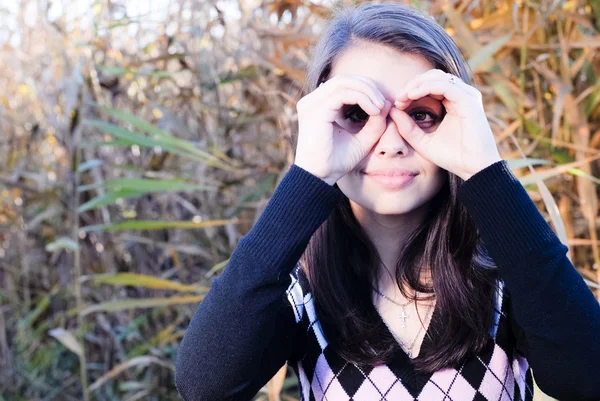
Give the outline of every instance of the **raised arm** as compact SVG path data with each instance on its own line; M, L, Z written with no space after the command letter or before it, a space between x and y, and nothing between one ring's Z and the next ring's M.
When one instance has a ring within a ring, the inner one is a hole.
M294 314L283 297L291 281L290 274L306 247L311 236L327 217L342 196L341 191L294 164L281 181L259 219L247 235L241 239L223 273L213 281L212 287L195 312L178 351L175 377L177 389L185 401L205 400L210 401L251 399L288 359L292 359L302 348L302 335L296 327Z
M503 160L482 170L464 182L459 191L459 196L475 220L483 241L496 264L510 294L515 319L525 336L527 356L537 383L546 394L562 400L600 400L600 306L566 255L568 248L562 244L541 215L523 187Z

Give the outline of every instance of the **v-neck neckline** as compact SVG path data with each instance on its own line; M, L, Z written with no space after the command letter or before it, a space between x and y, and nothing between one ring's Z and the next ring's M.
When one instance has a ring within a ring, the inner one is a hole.
M429 347L432 341L430 329L433 322L437 317L438 312L438 308L434 305L431 317L428 325L425 331L424 337L419 348L418 356L415 358L410 358L409 356L402 346L395 337L391 330L387 325L375 305L373 304L376 314L376 318L380 324L383 328L384 332L394 340L398 346L397 356L398 355L402 356L402 359L412 361L417 358L421 355L421 350L425 347Z

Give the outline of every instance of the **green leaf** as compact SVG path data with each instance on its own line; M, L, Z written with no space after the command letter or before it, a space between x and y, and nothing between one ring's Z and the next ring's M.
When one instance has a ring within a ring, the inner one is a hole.
M585 103L585 112L588 117L591 116L592 112L595 111L600 103L600 84L599 82L596 86L596 90L595 88L590 95L589 94Z
M112 224L104 225L92 225L81 228L84 232L100 231L110 231L133 230L153 230L173 228L190 228L194 229L215 226L221 226L238 222L236 218L229 220L213 220L201 222L185 221L157 221L135 220Z
M108 276L94 277L90 278L93 282L115 285L124 285L156 289L169 290L173 290L181 292L192 292L207 291L208 289L204 287L198 287L184 284L147 275L131 273L119 273Z
M103 187L108 190L115 191L123 191L121 190L136 191L142 193L158 192L165 191L184 191L207 190L218 190L218 188L198 184L194 184L180 180L165 180L145 179L122 178L118 179L108 180L101 183L91 184L78 187L78 191L81 192L96 189Z
M581 170L577 168L571 168L567 170L567 172L575 176L585 178L595 183L596 184L600 184L600 179L597 178L589 174L588 174Z
M551 154L553 160L558 164L565 164L573 162L575 159L569 152L561 147L554 147L551 142L543 141L538 142L538 147L545 149Z
M488 76L484 76L484 80L486 84L492 87L495 94L508 109L516 115L518 115L518 113L520 101L516 97L507 83L505 83L505 78L499 73L493 73Z
M101 65L96 65L96 69L108 75L113 75L120 76L124 75L128 73L134 73L133 71L127 68L123 67L113 67Z
M126 129L102 121L94 120L88 120L84 123L96 127L104 132L133 143L141 146L153 148L156 147L163 147L165 144L159 141L154 140L146 136L138 134Z
M31 328L33 324L46 310L49 307L51 298L55 294L55 290L53 292L46 294L41 300L37 302L35 309L27 314L24 318L19 321L17 325L17 329L21 331L27 329Z
M130 74L134 77L141 76L149 76L161 78L173 76L172 75L177 72L161 71L155 71L146 69L140 70L136 69L132 69L124 67L113 67L101 65L96 65L96 68L100 71L109 75L123 76L129 74ZM122 26L123 24L116 23L118 24L108 26L108 30L118 26Z
M104 146L111 146L128 147L132 145L136 144L136 142L122 139L117 139L119 140L104 141L98 142L91 142L82 144L82 147L87 148L99 147Z
M506 160L506 161L508 165L511 169L515 169L525 167L529 165L548 165L555 164L551 162L544 159L519 158L521 159L516 159Z
M81 185L77 187L77 191L79 192L83 192L91 190L98 189L103 187L103 183L101 182L99 182L97 183L85 185Z
M231 217L237 215L241 208L247 203L256 201L262 198L269 190L273 189L273 187L277 178L277 174L269 173L257 184L253 190L244 196L233 206L227 209L225 213L226 217Z
M116 300L89 306L81 311L81 315L85 316L91 313L100 312L113 312L131 309L161 307L182 304L202 302L204 295L195 295L193 296L176 296L164 298L123 299Z
M225 268L230 259L229 258L225 260L214 265L205 275L206 278L208 278L215 274L217 272Z
M227 170L235 169L234 167L227 164L216 156L210 153L198 148L189 142L175 137L169 134L151 123L125 111L106 107L100 107L100 109L109 115L122 121L130 124L138 130L149 134L160 139L165 143L186 152L194 155L204 160L208 164Z
M68 349L77 355L81 358L83 355L83 348L79 342L72 333L68 331L61 328L57 328L49 330L48 334L56 339Z
M113 204L117 199L122 198L132 198L137 197L143 195L143 192L139 192L126 190L122 190L120 191L107 193L103 195L98 196L83 204L78 208L78 212L80 213L102 206Z
M513 32L509 32L509 33L494 40L490 42L486 45L477 51L478 52L467 61L472 70L476 72L486 71L486 62L492 58L495 53L499 50L509 41L513 34Z
M174 371L173 365L154 356L145 355L133 358L117 365L107 372L105 373L93 383L89 387L87 390L90 394L123 372L137 366L146 366L150 364L156 364L165 367Z
M46 245L45 250L49 252L54 252L65 249L74 251L79 248L79 244L72 239L68 237L61 237L53 242Z
M538 123L530 119L524 119L524 124L526 132L530 133L533 137L539 136L542 130Z
M205 164L220 168L227 171L238 171L237 168L227 165L212 156L207 157L205 152L201 151L190 144L184 141L179 140L167 135L167 137L163 137L159 135L152 137L146 136L112 124L97 120L88 120L84 123L93 126L108 134L112 135L131 144L136 144L141 147L152 148L158 147L164 150L180 156L186 158L201 162Z
M88 170L94 167L102 166L103 162L103 161L96 159L92 159L80 165L79 166L77 170L80 173Z
M118 191L124 189L132 191L146 192L167 191L180 191L203 190L218 190L218 188L204 185L194 184L179 180L165 180L121 178L119 179L108 180L103 183L105 188Z

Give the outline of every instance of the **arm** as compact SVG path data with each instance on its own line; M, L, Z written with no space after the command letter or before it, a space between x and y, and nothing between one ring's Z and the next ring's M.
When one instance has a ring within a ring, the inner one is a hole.
M304 251L312 234L328 216L342 195L341 191L293 164L280 183L259 219L247 235L241 239L224 271L213 283L210 290L195 312L178 351L175 378L177 389L184 400L237 400L250 399L278 370L290 358L294 358L293 348L297 348L302 338L296 327L294 313L284 299L285 292L291 282L290 273Z
M527 357L539 386L547 394L560 399L600 399L600 381L597 376L600 371L600 306L566 255L568 248L559 241L505 161L500 161L482 170L464 182L459 191L459 195L475 221L483 241L497 266L511 297L514 317L525 337Z

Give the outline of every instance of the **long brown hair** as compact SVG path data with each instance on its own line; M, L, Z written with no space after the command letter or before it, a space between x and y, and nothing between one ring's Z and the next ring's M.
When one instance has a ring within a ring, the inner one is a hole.
M436 294L436 309L428 330L429 345L412 361L419 372L431 372L450 366L456 367L468 356L480 351L489 339L489 331L493 324L496 282L496 269L479 238L474 222L456 195L463 180L447 171L447 181L437 195L429 202L426 219L407 239L396 268L396 280L402 292L406 284L416 290ZM321 326L331 346L345 359L358 365L375 365L391 361L400 347L386 329L373 304L371 283L376 282L380 258L373 244L354 216L348 198L344 198L312 237L300 261L303 270L309 280ZM456 44L433 19L415 9L403 5L390 4L363 4L338 10L329 23L311 53L305 92L310 92L327 79L336 58L356 41L378 43L401 51L418 55L431 62L435 67L459 76L464 82L472 83L472 74ZM432 285L424 285L421 280L424 274L430 274Z

